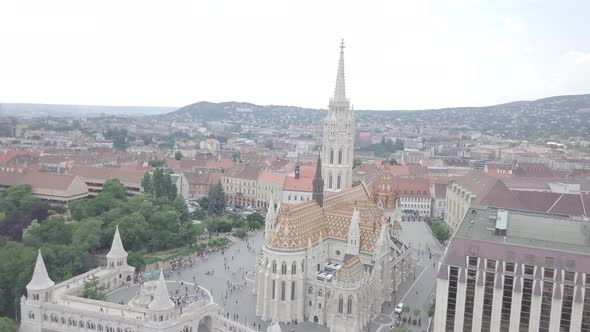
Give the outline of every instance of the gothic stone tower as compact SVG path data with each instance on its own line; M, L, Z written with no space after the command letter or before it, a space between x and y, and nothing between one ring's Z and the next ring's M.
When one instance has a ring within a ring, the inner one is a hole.
M345 89L344 60L344 41L341 42L340 49L340 56L334 94L333 98L330 98L328 114L324 121L323 140L323 151L322 162L324 183L326 191L338 192L352 187L353 148L354 150L355 127L355 123L352 109L350 107L350 101L346 98Z

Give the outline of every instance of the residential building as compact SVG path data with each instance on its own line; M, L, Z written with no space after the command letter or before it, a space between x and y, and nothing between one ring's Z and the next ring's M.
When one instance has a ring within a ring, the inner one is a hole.
M457 178L449 183L447 187L445 221L452 230L456 230L463 219L469 208L472 204L486 206L513 208L517 208L519 205L516 197L500 179L486 175L482 172L478 171L472 171L466 175Z
M445 220L446 200L447 184L437 183L431 183L431 196L433 197L432 206L432 217L441 220Z
M300 173L300 165L296 164L294 172L294 176L287 176L284 178L284 182L282 186L282 196L280 202L286 203L295 204L306 202L312 199L313 187L313 178L307 177L302 177Z
M257 180L260 168L256 166L240 164L236 164L228 169L226 171L222 176L221 181L226 197L227 202L229 205L250 206L254 207L256 203Z
M403 148L405 149L401 152L401 159L402 163L407 164L421 164L424 159L425 159L424 153L416 149L407 148Z
M257 181L256 202L256 208L267 209L268 207L268 203L272 197L273 202L280 202L282 197L283 184L285 180L286 174L285 172L275 172L263 170L259 173Z

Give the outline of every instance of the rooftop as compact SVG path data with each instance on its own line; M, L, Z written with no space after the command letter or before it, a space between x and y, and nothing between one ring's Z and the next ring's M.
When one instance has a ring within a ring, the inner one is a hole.
M558 215L554 215L543 213L529 212L517 210L508 210L507 225L507 232L506 236L495 235L496 217L499 210L494 208L475 207L470 209L452 240L458 239L516 245L534 248L549 249L590 254L590 222Z

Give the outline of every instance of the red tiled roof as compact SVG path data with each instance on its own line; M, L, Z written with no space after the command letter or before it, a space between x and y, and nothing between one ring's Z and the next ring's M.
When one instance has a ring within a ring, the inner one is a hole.
M131 185L140 186L146 171L129 168L105 167L79 166L75 166L70 170L70 174L78 175L86 181L98 180L103 182L110 179L117 179L127 185Z
M230 168L225 171L225 177L231 177L241 179L252 180L256 180L260 171L260 167L249 165L237 164Z
M46 189L63 191L68 189L77 176L73 175L56 173L31 171L26 173L8 172L0 172L0 185L8 187L20 184L28 184L35 189Z
M221 180L221 177L224 175L221 173L212 172L214 173L209 173L209 183L210 185L214 185L218 184Z
M302 177L298 179L296 179L293 177L285 177L285 179L283 185L283 190L287 191L313 192L312 191L312 187L313 189L312 183L313 179L312 178L308 178Z
M258 176L258 182L271 183L280 185L284 183L284 178L285 180L286 174L283 172L279 172L261 171Z
M435 183L434 186L435 195L436 199L445 199L446 197L446 193L447 185L445 184Z
M393 182L395 186L399 189L401 196L430 196L430 188L428 180L423 178L396 178Z

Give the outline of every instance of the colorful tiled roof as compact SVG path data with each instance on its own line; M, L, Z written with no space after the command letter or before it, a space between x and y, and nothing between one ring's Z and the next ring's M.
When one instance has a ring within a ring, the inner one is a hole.
M281 251L296 251L305 249L310 241L314 244L326 238L346 241L354 208L359 209L361 220L360 225L360 253L373 254L382 226L383 214L376 204L370 202L366 188L361 185L348 190L328 195L325 200L323 209L313 200L296 205L282 204L278 209L277 220L272 240L268 245L271 249Z
M358 255L346 257L345 262L342 268L338 273L336 277L336 283L338 287L345 288L356 288L362 280L365 274L364 270L363 265Z

